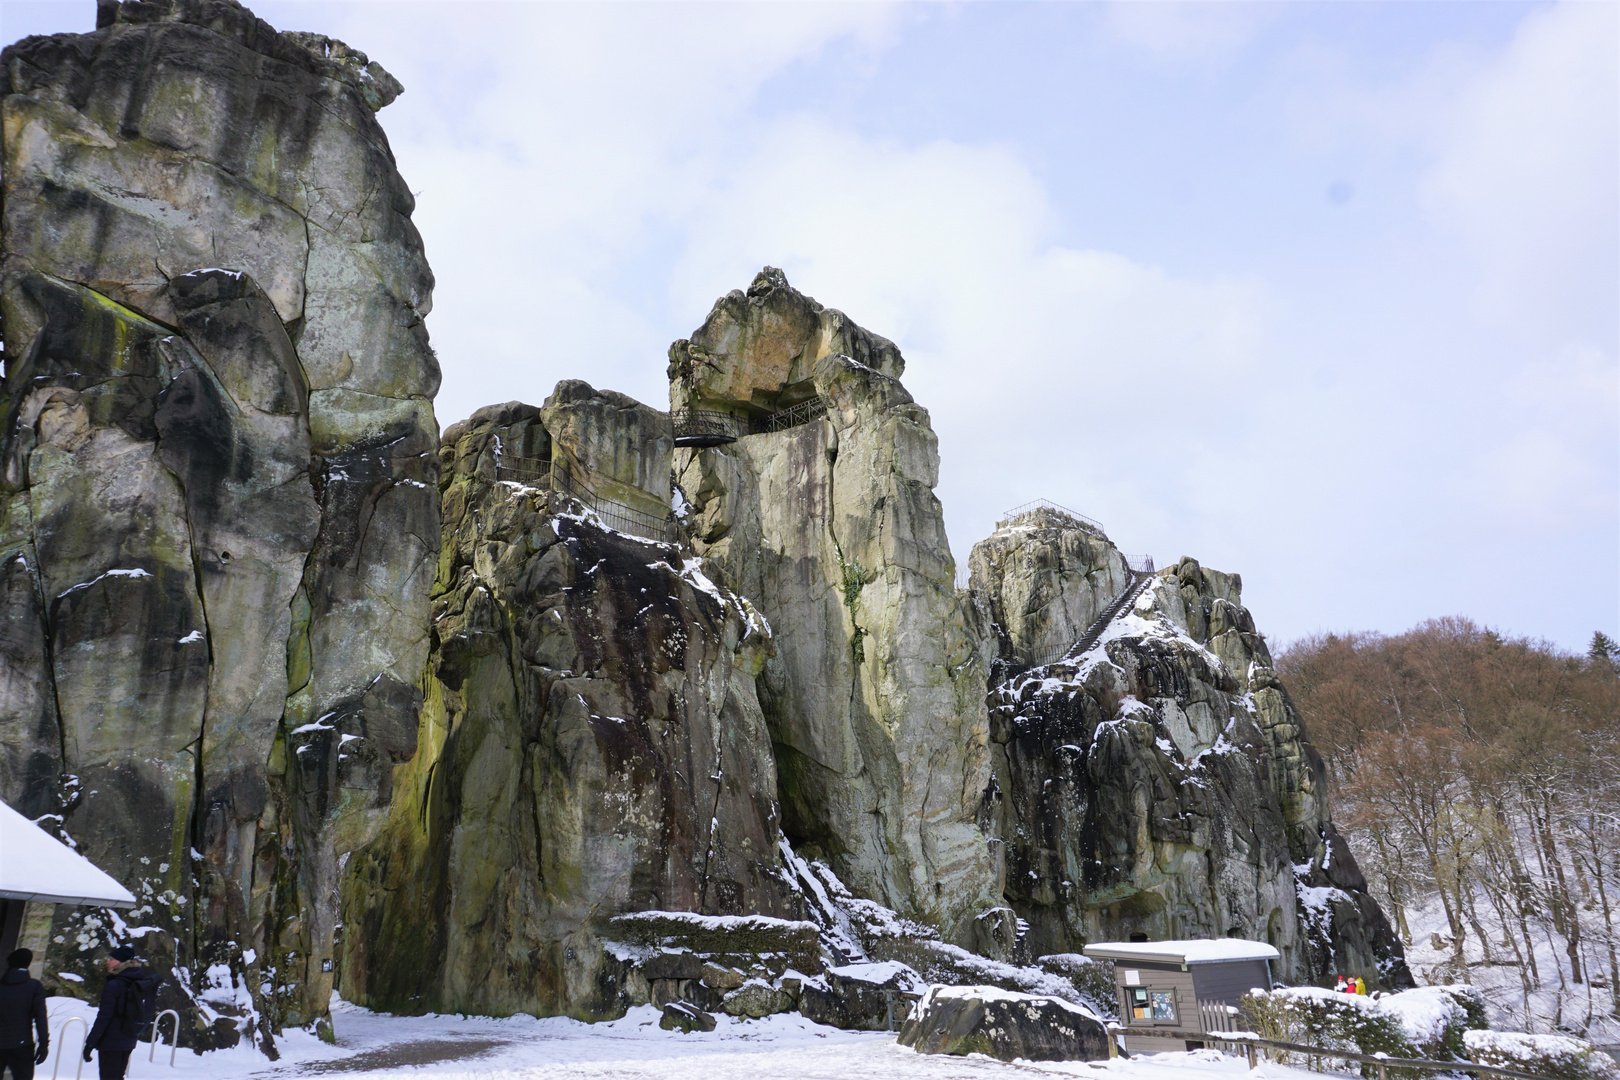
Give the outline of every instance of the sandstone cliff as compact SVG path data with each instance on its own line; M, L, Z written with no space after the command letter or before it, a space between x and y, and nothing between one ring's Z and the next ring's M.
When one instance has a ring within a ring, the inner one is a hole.
M775 629L778 649L761 674L759 693L777 758L784 830L797 847L824 854L849 887L965 942L975 941L976 918L1000 905L996 866L976 818L989 773L983 662L954 585L954 567L933 488L937 480L938 446L926 412L899 383L904 364L896 347L793 289L780 272L767 267L746 290L721 298L696 334L671 346L672 407L677 415L694 410L727 411L737 419L735 442L675 452L676 483L689 509L687 529L693 548L733 589L755 601ZM807 405L773 426L770 410Z
M350 860L344 882L344 992L351 1000L385 1009L613 1016L623 1011L618 969L600 943L610 918L646 910L790 916L798 902L784 880L777 842L776 773L753 679L770 648L770 629L746 601L712 584L688 551L604 528L597 514L519 462L571 463L598 478L610 471L668 482L668 416L576 382L563 384L543 410L515 403L482 410L445 433L442 452L443 544L433 596L432 651L416 758L399 775L397 795L382 835ZM637 430L665 437L638 440L646 459L634 462ZM576 439L580 431L610 433L607 439Z
M337 854L367 837L388 797L390 768L413 753L438 519L433 398L440 376L423 327L433 284L376 111L400 90L384 70L336 41L277 32L229 0L159 0L102 6L94 33L25 39L3 52L4 255L0 276L6 367L0 415L0 541L6 609L0 656L0 795L32 816L55 814L64 832L135 891L155 962L180 968L184 993L234 1015L194 1038L234 1041L238 1027L320 1022L328 1000ZM62 907L50 935L50 970L88 971L112 927L104 917Z
M1278 976L1304 982L1335 972L1364 975L1375 986L1411 985L1401 948L1330 819L1323 770L1240 596L1241 581L1186 560L1143 581L1131 607L1106 626L1094 646L1026 671L1029 643L1050 641L1048 627L1085 626L1124 586L1121 556L1098 530L1065 514L1041 510L1010 520L973 550L971 586L1012 674L991 689L999 831L1006 844L1008 900L1029 927L1026 947L1032 954L1068 951L1076 941L1228 936L1268 941L1283 953Z

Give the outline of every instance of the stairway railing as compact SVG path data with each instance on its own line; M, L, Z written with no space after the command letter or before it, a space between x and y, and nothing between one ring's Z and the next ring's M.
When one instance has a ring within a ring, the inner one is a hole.
M1024 662L1006 662L1004 679L1017 673L1057 662L1071 656L1078 656L1092 648L1107 626L1132 605L1154 576L1154 563L1151 556L1125 556L1128 578L1126 585L1094 619L1073 643L1030 658Z
M756 434L784 430L801 425L826 415L826 404L821 398L816 397L788 408L777 411L753 422L750 432Z
M496 473L498 480L509 481L547 490L576 500L588 508L608 528L658 542L675 542L677 535L676 526L667 512L662 518L601 494L566 466L558 467L551 461L502 454L497 457Z

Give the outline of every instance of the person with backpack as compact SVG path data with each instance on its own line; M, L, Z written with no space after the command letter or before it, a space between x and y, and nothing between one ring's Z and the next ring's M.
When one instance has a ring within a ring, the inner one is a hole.
M92 1050L98 1051L99 1080L122 1080L141 1031L149 1024L159 978L143 968L132 947L125 945L112 949L106 962L109 975L102 993L97 1017L86 1038L82 1058L90 1062Z
M0 979L0 1079L9 1068L11 1080L32 1080L35 1066L43 1063L48 1056L49 1038L45 993L42 984L29 976L28 968L33 963L33 952L21 947L7 956L7 969Z

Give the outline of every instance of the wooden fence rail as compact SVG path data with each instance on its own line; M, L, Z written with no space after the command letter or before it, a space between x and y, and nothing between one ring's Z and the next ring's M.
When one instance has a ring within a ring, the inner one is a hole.
M1244 1046L1250 1069L1257 1067L1256 1049L1270 1049L1324 1058L1335 1058L1378 1066L1379 1080L1387 1080L1387 1069L1392 1067L1434 1072L1459 1072L1516 1078L1520 1080L1549 1080L1548 1075L1462 1061L1437 1061L1399 1058L1264 1039L1243 1033L1205 1032L1159 1029L1112 1027L1111 1033L1197 1042L1213 1042Z

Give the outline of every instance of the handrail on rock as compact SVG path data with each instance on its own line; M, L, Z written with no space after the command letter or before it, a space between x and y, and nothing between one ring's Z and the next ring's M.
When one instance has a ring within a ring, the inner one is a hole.
M1123 556L1127 569L1127 584L1096 617L1086 629L1073 643L1031 658L1024 664L1007 664L1002 681L1016 672L1025 671L1057 662L1072 655L1079 655L1090 649L1107 626L1133 603L1154 576L1154 562L1152 556Z
M682 410L672 413L671 419L675 447L710 447L735 442L740 436L749 433L744 418L718 410Z
M998 528L1008 526L1018 518L1040 509L1044 509L1059 513L1073 519L1082 526L1101 534L1105 534L1104 526L1097 520L1056 503L1046 499L1036 499L1006 511L1002 518L998 523Z
M662 517L639 510L627 504L603 495L578 476L564 463L560 465L549 460L503 455L497 457L496 472L497 480L510 481L544 489L580 502L610 528L646 539L667 543L675 542L676 530L668 512Z
M826 415L826 403L818 396L785 409L780 410L754 422L751 433L763 433L779 431L798 426Z

